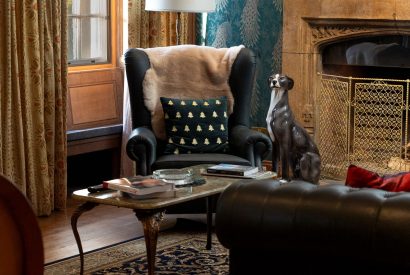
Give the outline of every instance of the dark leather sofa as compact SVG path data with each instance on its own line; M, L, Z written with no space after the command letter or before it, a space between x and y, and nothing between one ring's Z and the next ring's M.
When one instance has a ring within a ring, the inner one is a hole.
M372 189L355 189L339 184L320 186L300 181L282 183L276 180L267 180L255 181L239 181L228 187L221 195L217 205L216 222L216 233L219 240L225 247L229 248L230 274L410 274L410 193L393 193Z

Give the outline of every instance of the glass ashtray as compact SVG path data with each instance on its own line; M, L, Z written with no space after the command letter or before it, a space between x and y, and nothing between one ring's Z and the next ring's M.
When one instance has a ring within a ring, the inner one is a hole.
M191 169L161 169L159 170L155 170L153 173L153 178L163 180L167 182L174 183L176 187L181 186L187 185L193 183L193 170Z

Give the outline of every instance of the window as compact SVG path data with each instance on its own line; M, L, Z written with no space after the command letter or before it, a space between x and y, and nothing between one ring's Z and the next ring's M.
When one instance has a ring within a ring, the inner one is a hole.
M86 65L110 63L111 59L110 54L111 54L110 47L111 43L110 34L110 0L68 0L67 4L68 10L68 58L70 66Z

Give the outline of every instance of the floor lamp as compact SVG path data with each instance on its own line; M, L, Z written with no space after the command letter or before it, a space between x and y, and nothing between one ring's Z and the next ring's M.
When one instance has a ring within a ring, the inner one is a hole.
M150 11L160 11L177 12L176 27L177 45L181 44L180 38L181 28L180 18L181 16L181 12L190 12L194 13L211 12L215 10L215 0L146 0L145 5L145 10Z

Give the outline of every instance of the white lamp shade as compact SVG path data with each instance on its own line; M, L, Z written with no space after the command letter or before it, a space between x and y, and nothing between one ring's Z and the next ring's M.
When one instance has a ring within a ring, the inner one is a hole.
M145 6L145 10L152 11L163 11L184 12L211 12L215 10L215 0L146 0Z

